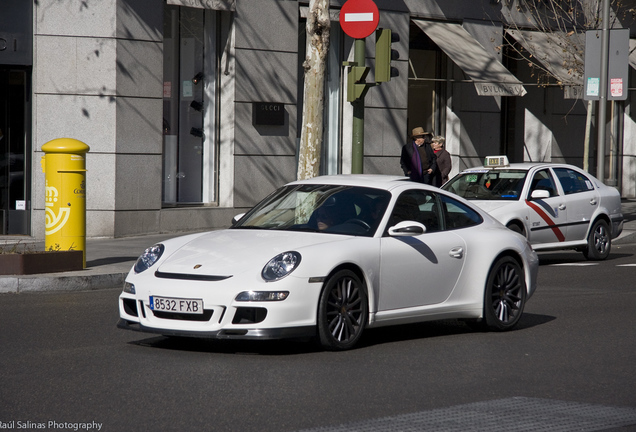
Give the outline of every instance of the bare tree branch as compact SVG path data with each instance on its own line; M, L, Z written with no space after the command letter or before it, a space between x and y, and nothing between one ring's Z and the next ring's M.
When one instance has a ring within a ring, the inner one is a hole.
M540 86L555 83L559 85L581 85L584 74L585 44L585 31L602 28L601 0L503 0L502 14L509 27L505 37L506 49L503 53L513 59L526 61L533 71ZM610 19L609 28L626 28L634 22L636 15L636 2L632 0L611 0L612 13Z

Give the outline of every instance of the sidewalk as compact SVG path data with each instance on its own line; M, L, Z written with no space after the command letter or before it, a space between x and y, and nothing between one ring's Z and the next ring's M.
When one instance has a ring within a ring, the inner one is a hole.
M67 272L12 276L6 276L0 275L0 293L12 293L36 291L64 291L89 290L118 287L123 286L123 281L138 257L146 248L166 239L186 234L187 233L169 233L112 239L108 238L86 239L86 266L85 270ZM0 237L0 247L9 244L19 243L33 246L37 250L44 250L44 241L37 242L27 237L12 237L4 238Z
M112 239L87 239L86 252L86 269L80 271L17 276L0 276L0 293L14 293L38 291L61 291L90 290L121 287L127 274L138 257L147 247L166 239L186 234L187 233L171 233ZM613 245L636 243L636 199L622 201L622 209L625 220L622 234L618 238L613 240ZM20 243L32 245L39 250L44 250L44 242L36 242L28 237L0 237L0 247L9 244Z

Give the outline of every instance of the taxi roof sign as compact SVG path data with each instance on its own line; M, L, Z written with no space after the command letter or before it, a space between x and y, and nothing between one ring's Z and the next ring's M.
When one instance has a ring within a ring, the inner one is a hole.
M505 167L510 166L510 164L507 156L488 156L485 158L484 165L486 167Z

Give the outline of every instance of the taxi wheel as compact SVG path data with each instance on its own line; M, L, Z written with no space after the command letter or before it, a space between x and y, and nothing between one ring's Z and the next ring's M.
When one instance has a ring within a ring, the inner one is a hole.
M354 272L347 270L341 270L333 275L327 282L320 298L318 310L318 335L319 341L323 348L336 351L350 349L358 342L366 325L368 316L368 306L367 297L362 283Z
M492 267L486 285L484 301L484 319L482 322L488 330L501 331L509 330L516 325L522 315L526 300L526 288L524 274L520 265L515 259L509 256L505 256L498 259Z
M597 220L594 224L589 234L587 247L582 251L585 257L590 260L605 260L609 255L611 247L611 238L608 225L604 220Z
M527 237L525 231L524 227L522 224L514 222L510 222L506 227L512 231L522 235L522 236Z

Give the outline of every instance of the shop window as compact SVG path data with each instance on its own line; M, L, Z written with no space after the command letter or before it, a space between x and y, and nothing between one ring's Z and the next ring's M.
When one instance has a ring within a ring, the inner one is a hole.
M29 234L30 228L30 198L31 170L30 110L31 108L29 91L31 76L30 67L11 66L9 67L0 67L0 235L13 234Z
M218 31L217 18L218 11L166 5L164 13L163 122L163 171L162 200L164 205L194 205L215 202L216 162L216 133L215 114L217 91L217 35Z
M409 46L408 131L416 127L421 127L436 134L445 134L445 95L446 89L444 64L446 56L419 27L411 22Z

